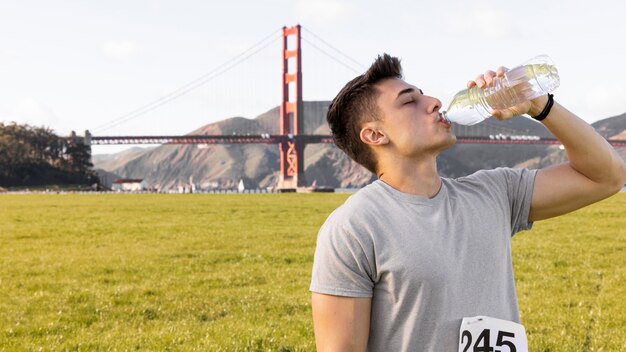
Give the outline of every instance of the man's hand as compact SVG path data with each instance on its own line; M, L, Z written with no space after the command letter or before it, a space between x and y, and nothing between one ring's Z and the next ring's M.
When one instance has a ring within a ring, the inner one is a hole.
M536 98L531 101L525 101L506 109L495 109L491 111L492 116L499 120L508 120L515 116L526 114L533 116L539 115L547 103L547 95ZM504 78L504 75L508 68L500 66L495 72L490 70L487 71L483 74L477 76L475 80L467 82L467 89L476 86L480 89L485 89L494 85L494 78ZM510 89L516 89L514 87Z

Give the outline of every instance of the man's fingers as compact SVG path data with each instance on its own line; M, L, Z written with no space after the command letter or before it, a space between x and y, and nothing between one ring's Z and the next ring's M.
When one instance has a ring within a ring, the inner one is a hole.
M515 114L509 110L507 109L503 110L492 110L492 116L496 118L498 120L507 120L512 118Z
M494 109L490 112L492 116L499 120L507 120L512 118L516 116L522 115L527 113L530 106L530 102L526 101L506 109Z
M484 74L483 76L487 86L491 86L493 83L493 79L496 75L496 72L495 72L491 70L487 70Z
M482 88L485 87L486 83L483 75L478 75L474 80L478 88Z
M467 84L467 88L471 88L475 86L481 89L485 88L485 87L493 85L494 78L499 77L503 77L508 70L506 67L500 66L495 72L491 70L487 70L484 74L478 75L474 80L470 80Z

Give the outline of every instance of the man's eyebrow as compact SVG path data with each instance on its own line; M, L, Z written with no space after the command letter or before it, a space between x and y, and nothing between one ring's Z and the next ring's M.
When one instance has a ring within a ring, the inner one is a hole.
M401 95L414 92L415 90L415 88L409 87L411 88L407 88L400 91L397 96L396 99L397 100Z

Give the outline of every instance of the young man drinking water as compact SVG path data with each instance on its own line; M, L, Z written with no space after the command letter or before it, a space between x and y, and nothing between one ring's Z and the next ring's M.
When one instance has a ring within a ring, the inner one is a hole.
M619 191L626 181L626 165L612 147L589 125L556 102L548 110L549 96L543 96L504 110L493 110L493 116L502 120L525 114L535 117L541 114L542 122L563 145L569 162L540 170L502 168L482 171L455 180L438 176L435 158L456 142L451 126L441 115L442 102L402 79L400 60L385 54L378 57L366 73L355 78L342 89L332 102L327 117L337 146L352 158L378 176L378 180L360 190L330 215L319 232L311 284L313 317L317 348L321 351L460 351L476 345L504 351L523 348L525 337L520 323L511 258L511 236L519 231L530 229L533 222L567 213L608 197ZM467 85L482 88L493 85L493 78L504 74L504 67L479 76Z

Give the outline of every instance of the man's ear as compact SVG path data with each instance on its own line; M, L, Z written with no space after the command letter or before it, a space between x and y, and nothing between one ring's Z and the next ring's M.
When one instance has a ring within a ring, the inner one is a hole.
M375 122L367 122L362 128L360 132L360 139L366 144L375 146L382 145L389 143L389 140L384 132L380 130L378 124Z

